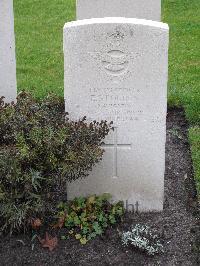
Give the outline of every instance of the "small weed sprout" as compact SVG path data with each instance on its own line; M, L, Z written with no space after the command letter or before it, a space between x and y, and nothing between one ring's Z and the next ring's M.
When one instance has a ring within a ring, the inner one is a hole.
M136 226L132 226L131 231L123 232L122 235L122 243L124 246L128 246L130 245L134 246L134 247L146 252L148 255L152 255L158 254L162 252L164 252L163 247L163 246L160 242L157 235L152 232L148 226L139 224L134 225Z

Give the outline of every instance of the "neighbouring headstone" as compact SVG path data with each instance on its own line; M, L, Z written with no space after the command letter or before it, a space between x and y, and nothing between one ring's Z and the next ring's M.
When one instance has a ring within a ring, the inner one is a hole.
M117 17L138 18L151 20L160 21L161 19L161 0L77 0L77 20L93 18L113 17Z
M13 2L13 0L0 0L0 97L5 95L7 103L16 99L17 94L16 69L15 48L14 25Z
M91 174L86 178L68 184L68 194L69 200L79 195L84 196L94 194L111 193L115 200L123 200L128 205L139 204L139 210L143 211L156 210L162 210L163 206L165 158L167 95L168 59L168 25L163 23L137 19L115 18L100 18L66 23L64 29L65 86L65 108L71 115L72 119L77 120L86 115L89 121L97 120L98 121L105 120L114 122L115 131L105 140L103 161L95 167Z

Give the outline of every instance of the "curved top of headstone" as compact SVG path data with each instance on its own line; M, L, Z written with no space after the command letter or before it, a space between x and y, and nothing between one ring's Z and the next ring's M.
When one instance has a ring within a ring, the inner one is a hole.
M160 22L143 19L132 18L118 17L108 17L104 18L98 18L88 19L73 21L65 23L64 28L74 27L87 25L96 24L130 24L141 25L146 26L159 28L168 30L169 28L168 24Z
M162 20L161 19L161 0L76 0L77 4L77 20L84 19L92 18L109 17L116 17L139 18L158 21Z

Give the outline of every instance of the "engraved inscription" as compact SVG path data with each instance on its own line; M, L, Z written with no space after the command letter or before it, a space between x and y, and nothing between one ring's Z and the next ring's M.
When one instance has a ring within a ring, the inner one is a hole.
M114 160L113 167L113 178L117 178L118 176L118 149L120 148L124 148L131 149L131 145L130 143L126 144L119 144L118 141L118 134L117 127L115 127L114 130L114 138L113 143L115 144L103 144L102 147L107 148L113 148L113 151L114 155L113 153L114 157L113 155Z
M139 91L138 89L130 88L122 88L118 87L120 88L91 88L90 91L90 98L93 103L97 105L96 106L101 108L101 107L105 108L106 107L117 107L124 106L129 107L133 106L133 100L137 100L137 95Z
M130 60L132 60L131 53L127 52L124 52L121 48L119 49L111 48L104 52L89 52L90 56L94 58L100 67L114 83L118 83L124 79L128 77L129 70Z
M129 93L128 94L129 90L128 88L127 91L123 93L117 92L118 90L113 89L109 90L105 89L106 90L101 90L91 89L91 95L90 93L91 101L94 103L99 107L101 108L101 107L105 108L106 107L115 107L126 106L130 106L132 103L130 97L131 96L131 92Z
M139 116L140 116L144 113L143 112L139 107L136 111L137 102L139 95L139 91L138 89L117 87L118 88L91 88L90 91L90 101L94 108L102 110L102 114L103 113L105 118L109 121L118 122L133 121L137 121Z
M124 47L117 47L117 45L112 45L112 47L102 48L102 50L97 52L89 52L88 54L95 60L95 64L101 69L103 70L103 73L106 73L108 80L113 83L118 84L127 79L132 75L133 75L134 69L134 65L138 63L136 62L143 56L143 52L141 51L134 51L136 52L129 51Z
M117 50L110 50L112 51L108 51L107 54L104 55L102 61L101 61L107 74L116 76L125 74L127 71L129 62L126 55L123 51Z

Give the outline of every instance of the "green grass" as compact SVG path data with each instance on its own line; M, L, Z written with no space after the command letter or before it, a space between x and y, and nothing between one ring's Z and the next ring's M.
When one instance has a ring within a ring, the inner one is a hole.
M52 91L58 95L63 96L63 78L64 80L63 67L62 36L62 29L65 22L74 20L75 16L75 0L15 0L15 19L16 41L18 91L23 89L31 91L35 96L40 98ZM170 29L169 71L169 88L168 101L170 106L183 106L191 126L189 134L195 171L195 175L200 193L200 90L199 86L200 80L200 7L199 0L163 0L163 21L169 23Z
M57 93L58 95L63 96L63 80L64 74L63 63L62 30L65 22L72 20L74 20L75 14L75 1L67 0L17 0L14 2L15 14L16 48L17 56L17 68L18 90L22 90L23 89L31 91L36 97L44 97L47 93L52 91Z
M187 116L192 123L200 123L200 90L199 86L200 80L199 74L200 74L200 24L200 4L199 0L165 0L163 6L163 21L168 23L170 26L170 39L169 62L169 105L182 105L185 107Z
M183 106L186 112L186 115L190 123L189 136L190 142L191 144L192 156L199 195L200 195L200 29L200 4L199 0L163 0L163 21L169 24L170 28L170 38L169 61L169 88L168 101L170 106Z

